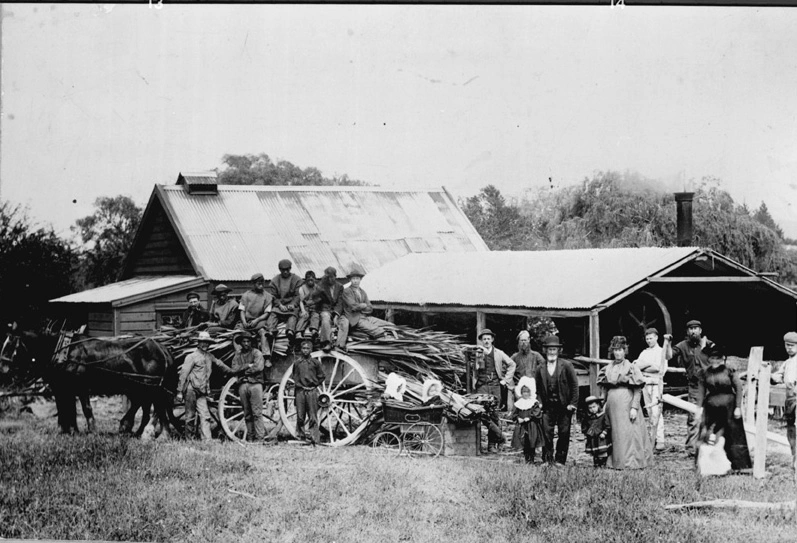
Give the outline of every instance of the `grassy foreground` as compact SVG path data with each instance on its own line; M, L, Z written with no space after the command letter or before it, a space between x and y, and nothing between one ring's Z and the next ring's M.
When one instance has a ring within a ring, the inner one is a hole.
M665 512L661 505L713 498L734 498L762 501L784 501L796 497L786 459L775 457L768 467L773 476L760 482L747 475L697 481L688 461L681 458L660 460L654 468L640 473L597 471L585 464L560 468L521 465L504 456L501 460L473 458L422 460L374 457L366 447L331 449L284 445L267 447L216 442L205 444L165 441L147 443L110 434L59 436L52 424L34 420L22 424L0 421L0 538L100 539L150 541L299 541L306 542L393 541L557 541L731 542L794 541L797 521L793 512Z

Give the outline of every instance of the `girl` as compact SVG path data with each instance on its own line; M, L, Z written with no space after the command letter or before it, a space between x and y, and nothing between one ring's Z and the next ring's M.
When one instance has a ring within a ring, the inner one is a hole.
M510 417L517 422L513 433L512 448L523 448L525 462L529 464L534 463L535 449L543 445L541 424L542 412L541 405L536 397L536 381L526 376L522 376L514 390L517 397Z
M595 467L605 467L612 448L611 435L611 424L605 413L602 409L602 401L598 398L594 396L589 396L585 401L586 407L588 411L582 422L582 432L586 438L586 452L593 456L593 462Z

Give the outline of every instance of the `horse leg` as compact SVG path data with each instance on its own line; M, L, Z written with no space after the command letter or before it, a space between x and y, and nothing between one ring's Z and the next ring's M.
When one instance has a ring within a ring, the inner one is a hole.
M135 434L137 437L141 437L146 427L149 423L151 419L152 403L150 400L147 399L140 402L142 410L142 418L138 429Z
M69 434L77 431L77 413L74 395L67 394L63 392L56 392L56 402L58 418L58 423L61 433L65 434Z
M81 405L82 410L87 423L87 433L94 433L96 430L96 425L94 416L90 401L90 397L87 391L84 391L79 394L79 398ZM76 426L76 419L75 424Z
M128 396L127 399L128 408L125 414L120 421L119 430L120 434L128 435L132 433L132 430L136 413L140 407L136 400L132 399Z

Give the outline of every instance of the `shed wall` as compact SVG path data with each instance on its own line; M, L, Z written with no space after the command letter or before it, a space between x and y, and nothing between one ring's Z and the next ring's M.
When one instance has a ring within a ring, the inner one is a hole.
M132 277L138 275L177 275L184 274L193 275L195 271L160 203L155 199L152 209L152 216L144 226L145 230L141 234L145 241L136 254L131 252L129 256L135 262L126 277Z
M127 306L117 308L119 324L118 334L134 334L153 335L159 327L165 325L177 325L179 321L175 320L183 311L187 307L186 294L192 291L199 293L202 305L208 309L208 291L207 287L190 289L189 288L163 296Z

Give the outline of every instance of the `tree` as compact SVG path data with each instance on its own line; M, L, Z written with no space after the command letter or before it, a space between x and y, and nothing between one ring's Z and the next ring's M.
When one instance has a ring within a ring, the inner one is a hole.
M318 169L313 167L303 169L283 159L275 163L264 153L257 155L224 155L222 161L225 167L218 172L218 184L239 185L295 185L318 186L335 186L342 185L365 186L364 182L351 179L345 175L328 178L324 177Z
M142 217L142 209L137 206L129 196L120 195L115 197L99 197L94 204L95 210L93 214L77 220L72 229L79 237L83 245L80 257L79 285L84 288L91 288L104 285L115 281L120 273L126 257L132 246L135 234Z
M528 250L538 248L533 245L529 230L529 224L520 213L516 206L508 204L503 196L495 186L489 185L482 189L478 195L469 198L464 202L463 210L468 218L480 234L491 250Z
M24 209L3 201L0 205L0 298L4 302L0 306L0 319L5 323L17 320L27 327L35 327L43 321L44 310L48 300L73 292L72 271L76 263L76 256L69 244L57 236L51 227L36 227L30 221Z
M782 241L784 238L784 231L778 226L769 212L766 204L762 201L759 208L752 216L755 220L774 231Z

